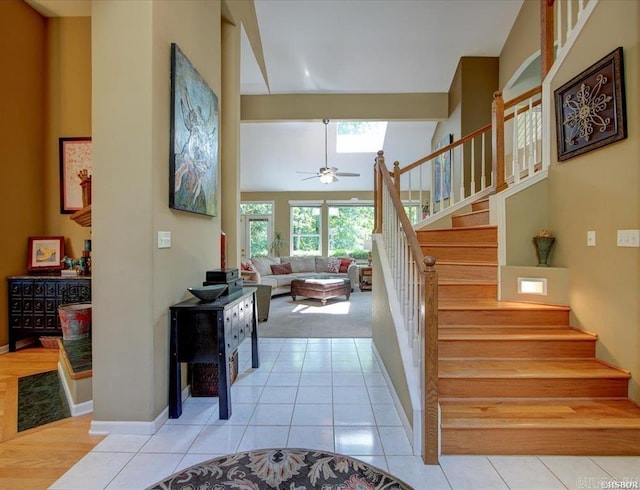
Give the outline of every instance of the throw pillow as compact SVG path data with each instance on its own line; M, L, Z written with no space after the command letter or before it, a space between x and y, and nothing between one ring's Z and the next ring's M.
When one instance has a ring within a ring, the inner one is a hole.
M285 264L275 265L275 264L270 266L273 275L279 275L288 274L292 273L291 264L289 263L283 263Z
M241 270L246 271L252 271L253 269L253 268L250 262L241 262Z
M349 266L351 265L352 261L351 259L342 259L340 263L339 272L342 273L347 273L348 271Z
M328 272L333 273L338 273L340 269L341 262L340 259L330 259L328 262Z

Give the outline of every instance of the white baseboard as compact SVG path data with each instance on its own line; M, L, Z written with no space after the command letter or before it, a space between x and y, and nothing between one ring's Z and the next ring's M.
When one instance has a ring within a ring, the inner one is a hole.
M168 419L168 406L152 421L147 422L135 421L92 421L90 430L89 431L90 435L103 435L118 434L141 435L153 435L165 424ZM185 400L189 395L188 385L182 392L182 399Z
M77 404L75 404L72 398L70 389L63 371L63 366L59 362L57 367L60 381L63 387L65 394L71 413L73 417L84 415L93 412L93 401L91 400Z

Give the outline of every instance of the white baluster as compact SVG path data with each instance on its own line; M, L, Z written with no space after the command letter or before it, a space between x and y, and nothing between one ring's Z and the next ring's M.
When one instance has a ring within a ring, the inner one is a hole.
M573 29L572 22L572 16L573 4L572 0L567 0L567 28L566 39L569 39L568 38L571 33Z
M578 14L577 18L580 19L581 16L584 9L584 0L579 0L578 3Z
M486 174L485 167L486 162L485 157L485 134L487 133L482 133L481 137L482 149L482 159L481 180L481 190L484 190L486 187L486 177L485 172Z
M513 156L512 170L514 181L514 183L518 183L520 179L520 174L519 170L520 166L519 161L518 134L519 130L518 111L518 106L514 106L513 129L512 138L513 152L512 150Z
M471 158L470 181L470 196L474 195L476 191L475 184L475 149L476 139L474 138L471 142Z
M556 7L557 30L557 52L559 52L563 46L562 39L562 2L559 0L555 2Z

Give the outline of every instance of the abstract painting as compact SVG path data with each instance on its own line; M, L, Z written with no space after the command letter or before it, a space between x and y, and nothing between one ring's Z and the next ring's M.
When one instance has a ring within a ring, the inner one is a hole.
M172 42L171 49L171 110L169 207L176 209L215 217L217 213L218 188L218 98L203 78L176 44Z

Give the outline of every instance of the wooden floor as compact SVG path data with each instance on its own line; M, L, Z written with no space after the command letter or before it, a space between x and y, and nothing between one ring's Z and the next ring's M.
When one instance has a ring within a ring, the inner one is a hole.
M0 442L0 489L46 489L102 440L104 436L90 436L89 431L92 415L73 417L22 432L17 434L17 396L18 378L57 369L58 359L58 350L35 348L27 348L0 355Z

